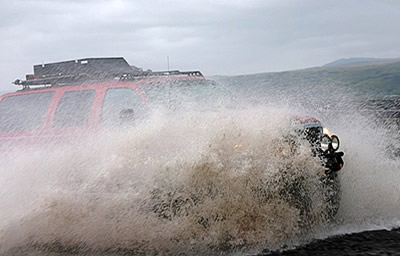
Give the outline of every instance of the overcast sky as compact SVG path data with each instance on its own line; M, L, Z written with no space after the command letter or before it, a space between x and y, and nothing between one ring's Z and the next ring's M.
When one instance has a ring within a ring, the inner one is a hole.
M309 0L176 0L21 0L0 0L0 49L1 53L0 74L0 90L15 89L11 83L15 78L24 78L26 73L32 73L32 66L35 64L89 57L124 56L130 64L148 69L159 70L167 68L166 56L169 56L171 69L191 70L198 69L207 75L230 75L290 70L322 65L340 58L357 57L400 57L400 1L394 0Z

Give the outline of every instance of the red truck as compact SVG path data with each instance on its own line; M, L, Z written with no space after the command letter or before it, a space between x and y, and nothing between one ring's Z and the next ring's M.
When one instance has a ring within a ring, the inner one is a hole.
M27 148L43 143L54 143L63 142L85 137L110 127L133 123L147 114L151 109L149 102L155 103L169 101L165 94L154 93L158 89L162 90L166 88L173 90L177 89L193 99L208 100L206 106L213 108L218 102L214 97L224 94L224 89L213 81L207 79L198 71L181 72L176 70L160 72L146 71L131 66L122 58L88 58L84 59L37 65L34 66L34 74L26 76L26 80L17 80L13 83L22 86L22 90L0 96L0 150L3 152L15 149ZM333 186L335 191L329 200L334 204L332 214L336 213L338 206L338 184L337 173L344 164L342 159L343 153L338 151L339 147L339 137L327 134L319 121L309 117L293 117L294 128L312 145L314 155L320 158L327 171L327 177L325 181L328 185ZM202 90L208 90L212 88L212 93L208 92L207 97L198 97Z
M147 108L148 98L145 92L144 85L155 84L165 82L171 83L175 82L196 81L201 82L206 80L199 71L184 72L176 71L158 72L144 71L133 68L122 58L89 58L77 60L39 65L34 65L34 75L27 75L25 81L17 80L13 83L22 86L22 90L0 96L0 148L10 150L12 145L21 144L25 147L44 142L65 141L80 136L86 136L107 126L124 122L144 114Z

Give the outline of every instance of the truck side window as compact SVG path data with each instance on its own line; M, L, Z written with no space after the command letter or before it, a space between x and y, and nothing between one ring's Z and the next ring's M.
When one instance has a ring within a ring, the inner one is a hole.
M30 130L39 129L42 124L51 101L55 93L53 92L42 92L40 93L32 93L14 96L5 97L0 102L0 131L13 131Z
M58 128L86 127L87 127L92 104L94 99L95 93L95 89L85 90L68 91L64 93L58 105L55 116L53 122L53 127Z
M112 126L126 124L133 122L144 114L144 109L145 107L142 98L138 95L136 91L131 88L123 87L118 88L109 88L106 92L102 109L102 123L105 125L110 125Z

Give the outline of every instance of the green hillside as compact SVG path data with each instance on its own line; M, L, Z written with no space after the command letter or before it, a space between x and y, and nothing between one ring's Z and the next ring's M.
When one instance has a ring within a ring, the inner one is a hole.
M372 64L363 66L327 68L327 70L320 72L326 72L328 77L334 80L339 81L351 87L361 94L371 96L375 94L386 96L391 95L400 95L400 62L394 62L396 63L382 64Z
M334 92L341 92L341 94L350 94L361 97L373 97L400 96L400 62L386 63L379 62L375 63L365 63L361 65L341 66L327 66L300 70L270 73L264 73L248 75L225 77L217 77L216 79L226 85L232 87L244 95L256 93L259 97L266 94L301 94L301 96L311 96L315 93L325 94L328 96Z

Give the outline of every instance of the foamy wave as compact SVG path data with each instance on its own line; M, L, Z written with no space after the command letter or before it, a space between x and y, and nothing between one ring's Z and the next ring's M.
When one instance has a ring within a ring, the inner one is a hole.
M129 130L111 133L90 139L86 144L49 150L42 149L38 155L18 158L3 171L15 179L13 185L21 182L30 187L29 195L10 188L4 201L18 199L22 202L29 202L30 206L17 205L7 214L0 227L1 252L6 252L14 248L26 246L42 250L73 249L99 252L120 248L136 253L153 254L159 253L176 254L180 252L201 253L218 250L223 252L248 251L259 251L266 247L278 248L285 244L297 243L306 234L321 227L326 221L326 200L327 192L321 181L323 170L318 159L313 157L309 145L299 139L295 139L298 146L294 149L284 138L291 133L289 126L290 114L282 110L268 111L261 109L250 109L239 111L224 111L208 113L195 112L166 117L161 113L155 113L151 119ZM305 206L300 199L308 198ZM5 179L0 182L7 186Z

